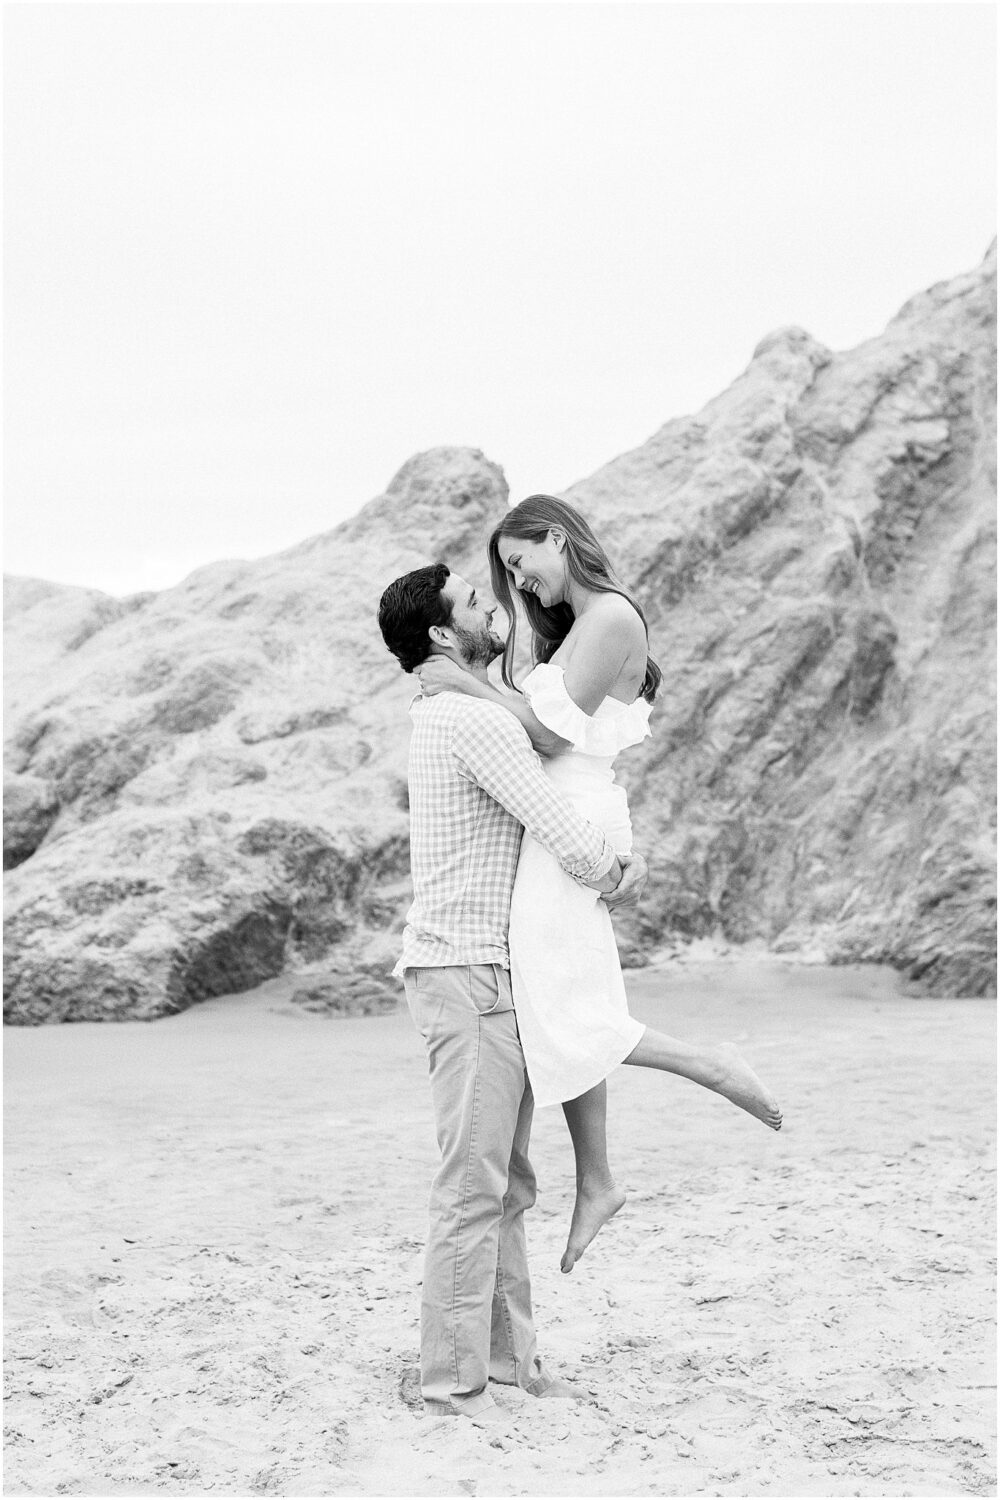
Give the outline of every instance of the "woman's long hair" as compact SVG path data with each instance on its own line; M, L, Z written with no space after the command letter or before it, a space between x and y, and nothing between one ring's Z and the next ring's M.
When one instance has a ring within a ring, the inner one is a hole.
M512 666L514 657L517 613L508 574L499 554L499 542L504 537L541 542L552 528L562 531L566 539L565 557L571 578L593 592L615 592L629 601L640 616L648 634L647 618L637 600L618 579L605 552L581 514L564 501L552 496L540 494L528 497L508 512L489 538L488 553L493 593L508 615L510 627L503 654L502 673L504 683L513 688ZM566 602L545 608L534 593L521 593L520 599L532 631L532 653L535 664L549 661L572 627L576 616ZM656 663L648 656L640 696L652 703L663 675Z

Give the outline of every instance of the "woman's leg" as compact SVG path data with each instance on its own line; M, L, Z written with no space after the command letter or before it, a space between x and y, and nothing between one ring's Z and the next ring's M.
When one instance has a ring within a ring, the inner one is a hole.
M683 1042L647 1027L636 1047L624 1060L627 1064L654 1068L682 1076L720 1094L773 1129L779 1130L783 1119L777 1102L731 1043L707 1046Z
M624 1205L626 1195L614 1182L607 1159L606 1121L607 1101L607 1084L603 1081L580 1096L562 1104L575 1152L577 1193L568 1241L561 1263L561 1271L569 1273L587 1246L606 1222Z

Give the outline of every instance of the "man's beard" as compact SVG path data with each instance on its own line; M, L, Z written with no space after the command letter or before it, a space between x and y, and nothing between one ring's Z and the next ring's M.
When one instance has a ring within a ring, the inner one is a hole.
M486 667L503 652L503 644L491 629L487 629L481 633L475 633L453 623L452 628L457 639L465 664L473 668Z

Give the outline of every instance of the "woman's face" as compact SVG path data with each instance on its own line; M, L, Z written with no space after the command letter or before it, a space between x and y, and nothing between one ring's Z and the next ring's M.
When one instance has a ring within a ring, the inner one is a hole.
M498 550L500 558L506 568L513 588L525 594L534 594L544 607L552 607L564 600L566 584L565 543L561 533L550 529L544 539L536 541L505 536L499 539Z

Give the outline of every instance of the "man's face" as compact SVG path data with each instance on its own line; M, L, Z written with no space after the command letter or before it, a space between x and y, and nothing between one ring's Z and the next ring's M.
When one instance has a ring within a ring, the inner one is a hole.
M451 629L456 639L457 648L465 665L472 667L485 667L503 651L503 641L492 628L492 621L498 605L488 596L482 600L476 589L453 572L448 578L442 593L452 606Z

